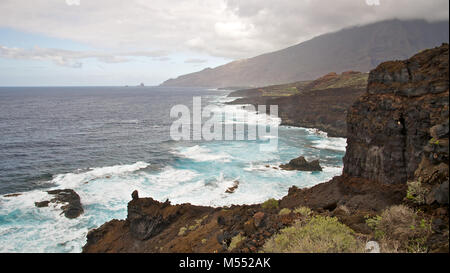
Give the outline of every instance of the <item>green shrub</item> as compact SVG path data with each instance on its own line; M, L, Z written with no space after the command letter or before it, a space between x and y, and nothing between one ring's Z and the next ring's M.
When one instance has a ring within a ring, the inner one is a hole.
M406 199L407 199L415 203L420 205L425 203L425 198L428 193L428 190L424 187L420 181L409 181L411 182L407 182L407 192Z
M300 207L299 207L295 209L294 208L294 213L297 213L302 215L303 216L307 217L311 216L312 212L312 210L311 209L307 207L302 206Z
M261 206L263 209L278 209L278 200L272 198L264 202Z
M389 252L393 249L400 252L426 252L426 242L431 232L431 224L425 219L420 217L415 211L408 207L403 205L397 205L384 210L381 215L367 219L365 223L374 230L376 239L380 241L383 252Z
M291 210L287 208L284 208L280 210L279 215L287 215L291 213Z
M275 235L267 241L263 248L263 252L288 253L341 253L348 252L352 253L359 252L364 252L363 243L358 241L355 237L354 231L345 225L339 222L337 218L331 217L316 216L305 222L297 222L292 226L281 230L279 234Z
M246 239L245 235L244 237L240 232L239 234L233 237L228 248L228 251L230 251L237 247L238 244L242 241Z

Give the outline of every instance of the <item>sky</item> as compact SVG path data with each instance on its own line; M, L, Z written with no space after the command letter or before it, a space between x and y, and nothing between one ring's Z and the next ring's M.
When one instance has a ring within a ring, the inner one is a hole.
M430 21L449 20L449 0L126 0L0 0L0 86L116 86L145 84L156 85L170 78L227 63L234 60L251 57L288 47L320 35L347 27L366 24L389 19L422 19Z

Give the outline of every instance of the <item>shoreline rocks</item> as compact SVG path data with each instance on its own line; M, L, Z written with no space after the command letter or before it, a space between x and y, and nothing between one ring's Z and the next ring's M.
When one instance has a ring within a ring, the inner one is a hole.
M47 191L48 194L56 196L53 199L39 202L35 202L35 206L40 208L44 207L48 207L49 203L67 203L61 207L63 215L70 219L76 218L81 215L84 211L83 207L82 207L79 195L75 191L71 189L63 189L61 190L55 190Z

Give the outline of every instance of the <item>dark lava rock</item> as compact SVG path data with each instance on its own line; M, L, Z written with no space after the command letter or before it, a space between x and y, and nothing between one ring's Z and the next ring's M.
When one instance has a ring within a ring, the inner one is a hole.
M3 196L5 197L16 197L21 195L21 193L14 193L12 194L7 194Z
M132 200L135 200L139 198L139 195L137 190L134 190L131 195L132 196Z
M280 169L281 168L285 170L290 170L309 171L322 171L322 167L320 165L318 160L310 161L312 162L307 162L305 158L302 156L299 157L291 160L288 164L280 165Z
M426 202L429 204L435 203L435 202L442 205L448 205L449 203L449 181L445 181L445 182L439 185L436 185L431 191L426 198Z
M385 184L403 184L407 181L414 179L414 174L423 156L431 157L434 163L448 159L448 145L440 145L448 142L449 96L448 60L449 54L448 43L433 49L425 50L409 59L404 61L397 61L385 62L370 72L367 93L360 97L348 111L347 120L347 147L344 159L344 174L355 177L359 177L381 182ZM430 150L423 149L428 145Z
M50 202L51 201L43 201L41 202L35 202L35 206L40 208L43 207L48 207L48 206Z
M83 213L84 211L80 201L80 197L79 196L74 190L70 189L64 189L60 190L56 190L46 191L50 194L56 196L51 200L47 202L51 203L67 203L67 204L61 207L65 216L66 217L72 219L77 217ZM42 203L44 202L39 202Z

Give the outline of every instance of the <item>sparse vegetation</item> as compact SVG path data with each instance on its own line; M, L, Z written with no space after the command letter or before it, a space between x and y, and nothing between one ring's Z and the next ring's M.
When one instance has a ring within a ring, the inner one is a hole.
M407 183L407 192L406 199L407 199L415 203L420 205L425 203L425 198L428 192L428 190L424 187L420 181L411 181Z
M186 233L187 229L186 227L182 227L179 229L178 236L182 236Z
M345 225L339 222L337 218L320 216L316 216L307 221L298 221L293 226L280 230L282 231L267 241L263 248L263 252L288 253L339 253L343 252L352 253L364 252L364 244L356 239L354 231Z
M228 251L230 251L237 247L238 244L242 241L246 239L245 235L244 237L240 232L239 234L233 237L228 248Z
M189 228L187 228L191 231L194 230L198 227L200 226L204 219L205 220L207 216L206 214L204 217L197 219L195 221L194 225L189 226Z
M295 209L294 208L294 213L300 214L301 215L307 217L311 216L312 212L313 211L309 208L304 206L301 206L299 207Z
M380 241L380 244L383 252L426 252L427 249L425 244L428 237L431 233L431 226L430 222L423 218L421 218L419 214L409 207L402 205L397 205L384 210L382 214L371 218L367 218L366 223L375 231L375 238Z
M438 140L434 138L432 138L429 142L429 144L434 145L439 145L439 140Z
M291 210L287 208L284 208L280 210L279 215L287 215L291 213Z
M263 209L278 209L278 200L277 200L273 198L271 198L264 202L261 206Z

